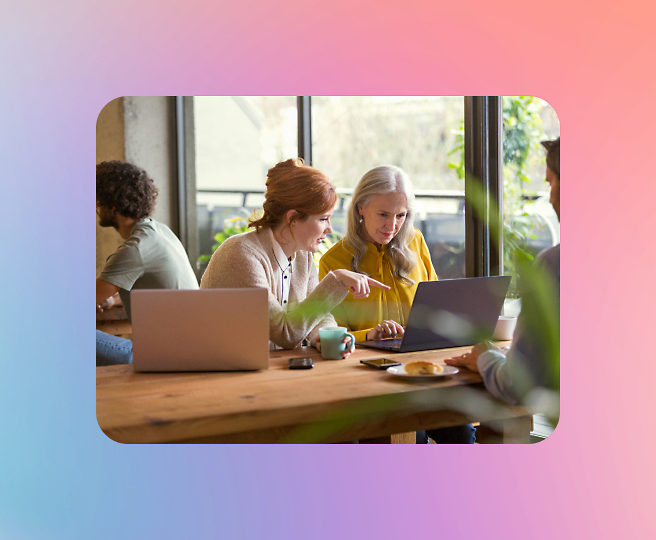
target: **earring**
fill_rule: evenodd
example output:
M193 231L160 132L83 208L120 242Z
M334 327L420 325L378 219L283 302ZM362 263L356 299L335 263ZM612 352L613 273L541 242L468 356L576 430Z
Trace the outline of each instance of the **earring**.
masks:
M363 222L363 218L361 215L360 218L359 223L362 224Z

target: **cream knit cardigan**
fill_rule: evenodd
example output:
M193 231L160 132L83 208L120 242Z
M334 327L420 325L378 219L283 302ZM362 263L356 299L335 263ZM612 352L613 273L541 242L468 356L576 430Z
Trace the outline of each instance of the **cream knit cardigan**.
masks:
M265 228L259 232L253 231L228 238L214 253L202 278L200 288L265 288L269 290L268 299L270 342L283 349L294 349L306 338L313 343L321 327L337 326L330 311L344 300L348 292L332 271L319 283L318 274L311 252L298 251L292 262L292 269L288 309L284 310L274 294L277 289L276 272L279 268L273 252L273 235L270 228Z

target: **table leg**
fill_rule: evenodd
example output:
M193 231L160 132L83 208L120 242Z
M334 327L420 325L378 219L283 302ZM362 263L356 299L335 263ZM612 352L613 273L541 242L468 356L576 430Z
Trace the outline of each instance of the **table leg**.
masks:
M378 437L360 440L360 444L416 444L416 432L409 432L407 433L401 433L395 434L388 436Z

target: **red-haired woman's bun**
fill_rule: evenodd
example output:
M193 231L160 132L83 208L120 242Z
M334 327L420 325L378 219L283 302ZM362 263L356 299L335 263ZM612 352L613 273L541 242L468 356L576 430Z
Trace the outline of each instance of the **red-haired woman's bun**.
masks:
M296 210L295 219L302 219L310 215L316 215L323 214L334 208L337 198L335 187L321 171L305 165L302 158L284 160L269 170L267 174L265 201L263 206L264 212L262 218L250 221L250 226L259 231L262 227L272 227L282 222L286 213L290 210Z

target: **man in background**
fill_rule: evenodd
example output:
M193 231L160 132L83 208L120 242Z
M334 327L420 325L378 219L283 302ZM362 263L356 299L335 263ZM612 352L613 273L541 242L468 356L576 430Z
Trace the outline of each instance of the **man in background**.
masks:
M104 267L96 280L96 300L97 312L112 306L117 292L131 321L130 300L130 291L134 289L198 289L197 281L181 242L167 226L150 218L154 210L158 191L153 181L143 169L119 160L99 163L96 169L96 190L97 212L100 227L113 227L125 241L107 260ZM96 366L132 363L132 341L96 330Z
M482 375L486 387L493 395L510 403L534 403L545 397L544 390L559 389L560 331L560 243L539 255L533 268L529 288L522 297L522 309L514 335L511 349L505 354L493 344L486 342L475 345L469 353L444 361L449 365L465 367ZM550 185L550 201L560 222L560 138L552 141L543 141L542 145L546 150L546 180Z

